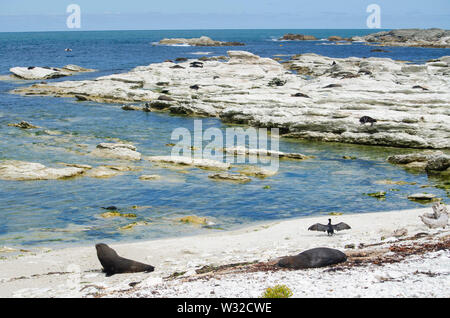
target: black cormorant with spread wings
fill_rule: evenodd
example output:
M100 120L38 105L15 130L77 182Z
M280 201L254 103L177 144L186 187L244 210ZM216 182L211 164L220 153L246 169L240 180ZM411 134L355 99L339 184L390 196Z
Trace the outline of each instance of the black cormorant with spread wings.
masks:
M342 222L338 224L334 225L331 223L331 219L329 219L329 224L325 225L319 223L315 224L308 228L308 230L313 231L320 231L324 232L326 231L329 236L333 235L335 231L339 231L351 229L351 227L347 224Z

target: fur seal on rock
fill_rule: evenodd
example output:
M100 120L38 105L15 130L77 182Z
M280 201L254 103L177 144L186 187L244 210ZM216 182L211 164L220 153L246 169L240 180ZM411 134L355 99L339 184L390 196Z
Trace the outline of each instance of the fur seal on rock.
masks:
M285 268L299 269L314 268L324 267L327 266L344 262L347 260L347 256L342 252L338 250L334 249L326 248L315 248L303 252L295 256L290 256L282 258L278 263L278 266Z
M340 84L330 84L324 87L322 88L339 88L343 86Z
M101 243L96 245L97 255L100 262L103 267L103 272L105 272L107 277L115 274L126 273L147 272L151 272L155 269L153 266L145 264L135 261L131 260L121 257L111 248L105 244Z
M201 62L195 61L190 63L190 67L197 68L203 68L203 63Z
M302 93L297 93L290 96L293 97L298 97L311 98L307 95Z
M367 123L371 123L371 126L373 126L373 124L377 122L377 120L372 118L368 116L364 116L359 119L361 120L359 120L362 125L365 125Z

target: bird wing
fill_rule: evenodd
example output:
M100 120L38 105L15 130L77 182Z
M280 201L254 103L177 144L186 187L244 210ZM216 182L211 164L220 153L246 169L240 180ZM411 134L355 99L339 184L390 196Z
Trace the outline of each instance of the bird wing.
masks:
M351 227L347 224L343 222L340 223L332 226L335 231L339 231L351 229Z
M323 231L323 232L327 231L328 227L327 225L323 225L323 224L318 223L313 225L308 228L309 231Z

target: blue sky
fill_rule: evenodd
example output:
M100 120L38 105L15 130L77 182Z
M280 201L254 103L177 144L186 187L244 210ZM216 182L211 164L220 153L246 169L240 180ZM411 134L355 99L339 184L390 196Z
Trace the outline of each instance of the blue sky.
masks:
M296 29L312 28L313 29L366 28L366 20L369 14L365 12L368 5L374 3L381 7L381 28L425 28L436 27L450 29L450 0L434 0L430 1L416 0L347 0L343 1L329 0L164 0L136 0L118 1L96 0L0 0L0 32L25 31L46 31L67 30L66 21L68 14L65 10L69 4L78 4L81 9L81 30L138 30L173 29L237 29L242 28L259 29L263 28Z

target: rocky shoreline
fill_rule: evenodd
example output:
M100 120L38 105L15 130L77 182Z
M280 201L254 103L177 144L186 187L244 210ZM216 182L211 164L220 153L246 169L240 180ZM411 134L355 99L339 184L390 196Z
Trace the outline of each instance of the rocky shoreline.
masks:
M450 30L446 30L434 28L432 29L400 29L375 33L364 36L356 36L348 38L343 38L339 36L332 36L328 37L328 41L335 42L345 41L348 42L362 42L372 46L393 46L412 47L435 48L450 48ZM315 41L319 40L313 35L293 34L289 33L278 39L281 41Z
M195 116L218 117L225 122L271 128L279 128L282 136L322 141L415 148L450 148L448 117L450 106L450 57L444 57L419 65L396 61L386 58L332 58L311 54L296 55L290 60L282 64L270 58L262 58L246 51L228 51L229 61L206 61L190 60L178 63L166 62L137 67L129 72L100 77L93 80L42 83L16 89L14 93L26 95L48 95L60 97L74 97L81 101L92 101L106 103L144 103L145 107L128 108L149 111L166 111L176 114ZM378 120L374 125L362 125L360 119L363 115Z

